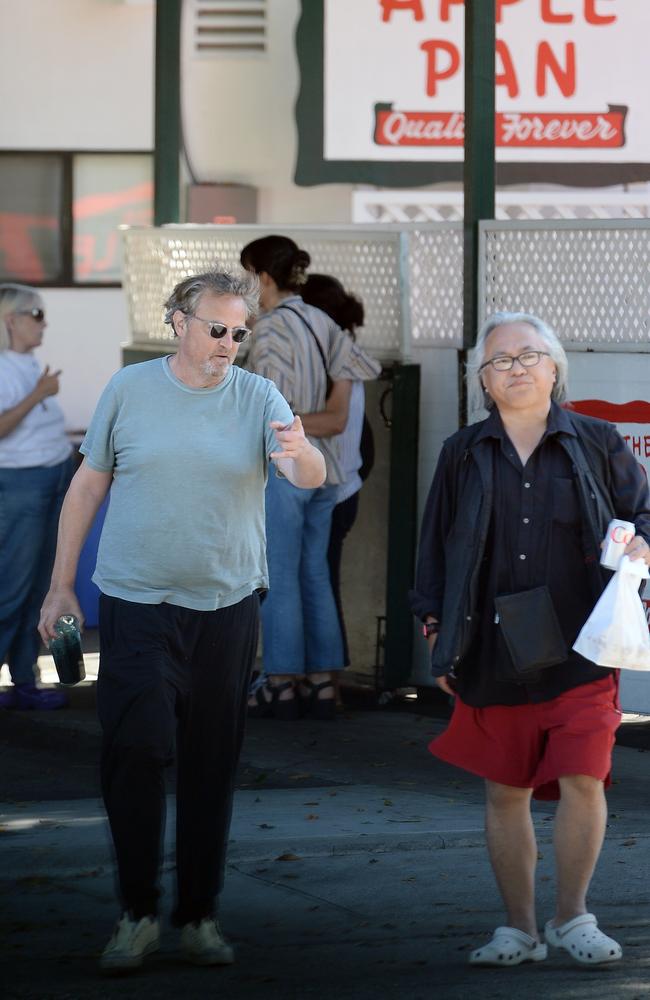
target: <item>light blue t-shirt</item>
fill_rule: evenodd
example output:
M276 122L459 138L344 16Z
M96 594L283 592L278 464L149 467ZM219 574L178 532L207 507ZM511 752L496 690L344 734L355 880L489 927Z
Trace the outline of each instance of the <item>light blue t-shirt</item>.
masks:
M194 389L177 380L165 358L128 366L115 374L102 394L80 449L93 470L113 471L114 477L93 580L104 594L130 601L151 604L166 602L197 610L211 610L234 605L258 588L268 587L265 541L264 495L269 454L278 448L275 433L268 425L273 419L288 424L294 419L288 404L271 381L233 366L222 383L212 388Z

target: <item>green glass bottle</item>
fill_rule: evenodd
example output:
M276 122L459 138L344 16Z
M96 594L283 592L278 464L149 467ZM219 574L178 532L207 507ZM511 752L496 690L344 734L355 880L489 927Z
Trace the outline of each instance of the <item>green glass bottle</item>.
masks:
M57 621L55 625L57 636L50 640L49 646L59 678L60 683L68 685L75 685L86 677L78 621L73 615L62 615Z

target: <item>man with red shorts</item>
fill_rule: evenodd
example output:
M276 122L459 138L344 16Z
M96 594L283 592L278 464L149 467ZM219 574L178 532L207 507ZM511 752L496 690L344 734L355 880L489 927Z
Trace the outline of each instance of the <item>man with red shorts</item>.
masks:
M497 928L489 942L471 952L470 964L508 966L547 958L547 944L566 950L579 964L602 965L621 959L622 947L601 931L585 900L604 837L607 812L604 791L610 780L611 755L619 719L617 673L586 660L570 648L610 576L599 566L599 548L611 517L634 521L636 532L625 553L650 564L650 498L645 476L614 426L560 407L566 395L567 357L556 335L536 316L500 312L483 325L466 369L470 412L488 409L488 418L459 430L443 446L424 514L415 587L410 601L431 647L432 671L441 689L456 696L450 727L429 746L434 755L483 777L486 783L486 835L490 859L507 914L507 925ZM556 911L539 937L535 907L536 840L530 810L531 797L558 800L554 838L557 880Z

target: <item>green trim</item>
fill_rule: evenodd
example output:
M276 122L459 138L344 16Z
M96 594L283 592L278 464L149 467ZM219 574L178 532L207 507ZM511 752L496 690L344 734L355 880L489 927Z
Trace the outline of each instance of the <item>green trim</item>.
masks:
M324 159L324 0L302 0L302 9L296 32L296 45L300 71L300 89L296 104L296 119L298 130L298 153L294 180L297 185L310 186L327 183L368 183L386 187L409 187L444 181L459 181L462 176L462 163L430 163L355 161L328 161Z
M420 365L396 365L393 376L392 419L390 450L387 575L386 594L386 628L384 648L384 686L389 689L406 685L412 671L413 645L413 619L408 600L408 592L413 586L417 537L417 490L420 372Z
M465 5L465 126L464 191L463 348L469 350L475 343L478 312L479 219L494 219L495 207L495 71L496 9L495 0L469 0Z
M122 367L167 356L174 351L170 348L164 349L159 346L151 347L132 344L122 347Z
M180 88L180 33L182 0L157 0L155 22L155 111L154 174L154 227L180 221L180 159L181 137Z

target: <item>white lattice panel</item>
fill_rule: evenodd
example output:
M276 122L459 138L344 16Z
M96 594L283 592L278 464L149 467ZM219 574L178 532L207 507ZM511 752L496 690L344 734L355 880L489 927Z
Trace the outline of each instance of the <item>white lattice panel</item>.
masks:
M404 236L408 249L407 281L410 310L410 336L413 344L421 346L462 346L462 331L463 231L459 223L435 226L406 231Z
M162 344L174 338L164 325L162 304L178 280L216 265L228 269L238 268L240 251L248 241L273 231L293 238L312 258L310 271L334 274L364 302L366 321L359 333L359 342L378 357L401 357L409 343L454 345L459 339L462 325L462 233L459 223L416 227L379 226L311 227L213 226L173 226L158 228L124 230L124 286L128 304L133 342Z
M499 310L533 312L548 322L568 346L637 344L650 342L650 221L622 221L542 222L481 223L479 304L482 318Z
M633 191L624 191L610 188L577 190L559 188L548 191L525 191L507 188L496 191L495 218L499 220L520 219L638 219L650 217L650 185L645 184ZM356 191L353 195L353 220L358 223L403 223L463 221L464 194L462 190L389 190Z

